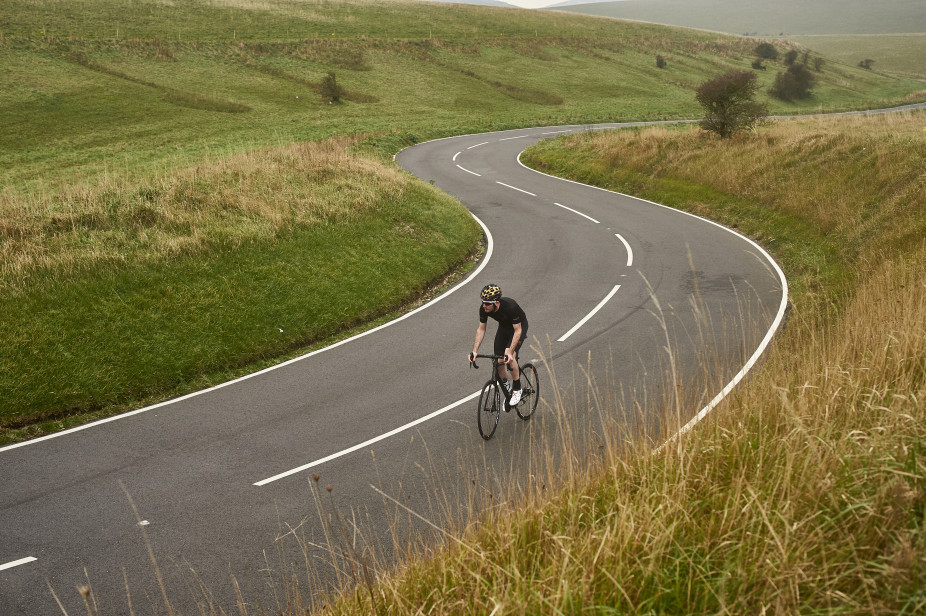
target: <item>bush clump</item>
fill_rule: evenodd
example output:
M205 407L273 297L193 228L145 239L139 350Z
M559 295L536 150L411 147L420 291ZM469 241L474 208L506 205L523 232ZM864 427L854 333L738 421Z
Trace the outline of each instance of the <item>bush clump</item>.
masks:
M750 71L733 71L701 84L696 90L696 99L706 112L700 123L702 129L716 133L723 138L728 138L739 131L753 128L768 112L767 108L754 100L758 87L756 74Z

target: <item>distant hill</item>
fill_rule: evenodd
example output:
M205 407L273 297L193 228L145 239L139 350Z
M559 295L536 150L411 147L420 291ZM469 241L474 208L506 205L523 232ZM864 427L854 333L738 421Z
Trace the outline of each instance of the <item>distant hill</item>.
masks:
M497 0L427 0L425 1L436 2L478 5L511 8L521 8L513 4Z
M772 2L765 0L623 0L610 2L581 3L571 0L544 9L643 21L756 36L808 35L815 34L885 34L926 32L926 0L883 0L879 3L868 0L776 0Z

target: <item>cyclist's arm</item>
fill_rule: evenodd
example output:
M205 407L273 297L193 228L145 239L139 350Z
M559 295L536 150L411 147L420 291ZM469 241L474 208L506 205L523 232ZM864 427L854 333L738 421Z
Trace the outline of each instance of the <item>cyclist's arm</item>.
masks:
M486 328L486 323L480 322L476 332L475 337L473 348L470 357L470 361L472 362L485 336Z

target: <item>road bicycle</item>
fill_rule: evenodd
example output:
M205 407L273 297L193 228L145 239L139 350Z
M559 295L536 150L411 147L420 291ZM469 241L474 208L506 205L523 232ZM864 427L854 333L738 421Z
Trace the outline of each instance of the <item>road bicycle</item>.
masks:
M474 359L484 358L492 360L492 375L482 388L477 409L477 422L480 434L484 440L489 440L497 428L502 408L508 413L512 408L509 403L512 394L507 388L508 383L502 381L497 369L499 363L504 361L504 356L477 354ZM539 384L537 371L533 363L527 362L520 366L520 379L522 387L522 398L514 407L518 416L523 420L528 420L535 410L539 400ZM470 366L478 369L478 365L473 361Z

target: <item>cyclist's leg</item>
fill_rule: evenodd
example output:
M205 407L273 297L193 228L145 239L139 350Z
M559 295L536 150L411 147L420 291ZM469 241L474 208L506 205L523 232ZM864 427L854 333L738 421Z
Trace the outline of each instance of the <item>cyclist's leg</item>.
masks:
M511 342L513 335L513 327L505 327L500 325L497 330L494 341L494 355L503 355ZM498 363L498 372L499 378L504 381L508 380L508 371L504 362Z
M520 379L519 356L519 351L525 340L527 335L527 330L522 328L521 337L514 351L515 357L511 370L512 374L512 380L516 381ZM510 343L511 339L510 337L508 341ZM513 331L512 336L513 338Z

